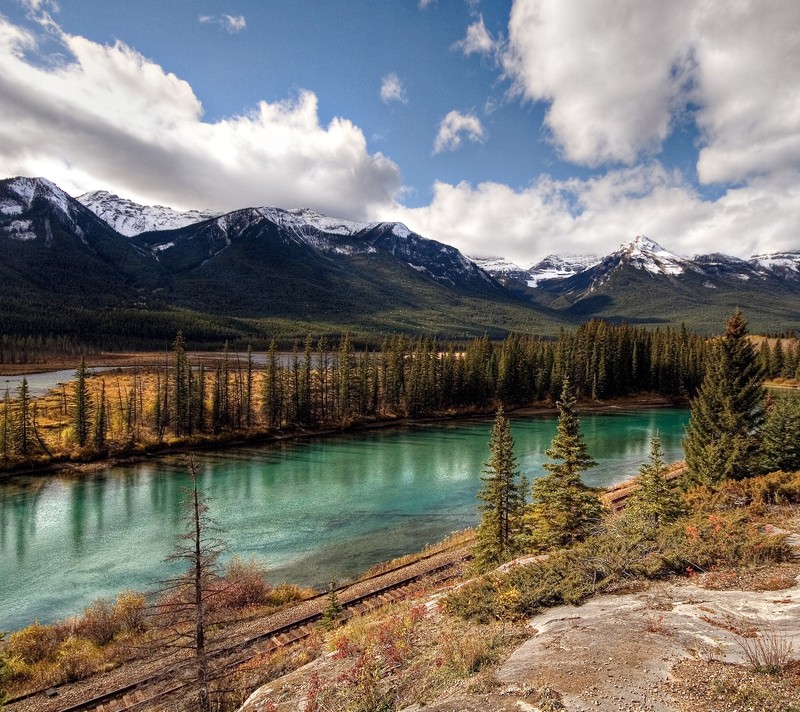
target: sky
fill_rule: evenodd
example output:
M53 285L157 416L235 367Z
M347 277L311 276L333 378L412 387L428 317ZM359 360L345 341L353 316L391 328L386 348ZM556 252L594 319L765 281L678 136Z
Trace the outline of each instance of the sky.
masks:
M47 177L72 195L101 188L147 205L224 210L255 206L304 207L349 220L399 220L421 235L448 243L473 256L503 256L525 267L550 254L606 254L640 233L684 256L720 252L741 257L800 248L800 2L793 0L305 0L0 0L0 178L21 175Z

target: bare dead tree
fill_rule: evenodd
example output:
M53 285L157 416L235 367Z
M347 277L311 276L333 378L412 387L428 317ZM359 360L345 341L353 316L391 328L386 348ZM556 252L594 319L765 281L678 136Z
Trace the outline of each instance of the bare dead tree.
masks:
M161 593L155 607L157 616L162 619L162 628L170 631L163 644L176 651L188 651L192 661L189 668L196 691L195 709L201 712L211 712L209 689L210 678L207 651L207 638L209 601L219 590L215 584L220 579L220 558L225 549L224 542L218 537L219 529L209 514L208 500L199 485L197 467L192 456L187 456L187 468L193 485L186 489L185 510L185 532L178 536L175 549L165 561L182 563L185 567L182 572L162 582Z

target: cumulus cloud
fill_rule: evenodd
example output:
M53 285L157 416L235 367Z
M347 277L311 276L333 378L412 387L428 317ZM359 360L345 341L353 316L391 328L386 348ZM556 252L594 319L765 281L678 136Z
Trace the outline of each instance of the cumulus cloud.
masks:
M596 0L579 0L566 4L558 0L514 0L509 25L508 48L503 61L506 75L514 80L514 89L527 99L549 103L544 124L567 160L591 167L615 163L630 164L659 151L680 115L692 106L701 133L701 150L697 168L700 179L706 183L742 181L748 177L800 166L800 134L796 131L800 106L800 5L794 0L773 0L768 9L754 0L731 4L723 0L696 3L691 0L622 0L597 4Z
M204 24L216 24L224 28L229 34L236 34L242 32L246 27L246 20L244 16L234 16L224 14L216 16L202 15L199 17L199 21Z
M272 103L262 101L250 113L211 123L203 121L203 107L188 84L119 41L107 47L78 36L61 34L64 52L70 57L53 68L42 67L26 57L35 53L37 37L0 16L0 175L45 175L73 194L102 187L143 202L166 202L174 207L232 209L248 205L308 206L329 214L358 219L391 200L401 186L398 166L379 153L369 154L363 132L347 119L335 118L326 126L320 126L316 95L303 90L294 98Z
M407 208L398 205L382 214L383 219L400 220L419 233L453 245L473 256L504 256L527 266L550 254L580 253L607 254L638 234L645 234L671 250L688 256L720 251L746 258L753 254L797 248L797 236L800 232L800 173L757 179L748 186L729 190L715 201L703 199L679 173L669 171L655 161L635 168L618 169L590 179L557 180L545 175L520 191L499 183L485 182L475 186L465 182L454 185L442 182L435 183L433 200L427 207Z
M516 80L516 88L529 99L549 102L545 123L568 160L593 167L608 162L633 163L641 153L656 149L669 134L670 109L681 90L685 24L684 18L693 4L690 0L676 0L667 4L656 0L624 0L602 3L602 10L595 0L579 0L568 4L555 0L515 0L509 23L509 50L505 60L506 71Z
M382 78L380 93L381 98L384 103L388 104L394 101L407 105L408 101L404 86L396 73L392 72Z
M467 56L474 54L490 54L494 52L496 48L496 43L485 26L483 16L479 15L478 19L475 22L468 26L466 36L455 44L455 47L459 49Z
M449 112L441 122L434 143L434 153L457 150L462 144L462 135L472 142L482 142L485 133L484 129L478 117L473 114L463 114L455 110Z
M753 176L800 167L800 35L800 4L791 0L775 0L765 7L758 2L723 4L716 7L717 12L701 14L696 19L696 100L700 105L698 121L704 135L697 168L701 181L708 183L741 181Z

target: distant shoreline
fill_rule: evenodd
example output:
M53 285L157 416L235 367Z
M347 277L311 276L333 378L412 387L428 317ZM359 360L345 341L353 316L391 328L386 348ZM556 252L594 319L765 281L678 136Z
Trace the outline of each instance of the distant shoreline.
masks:
M326 427L317 429L298 429L279 432L235 433L228 436L212 437L202 441L154 445L139 452L84 462L57 461L45 464L0 471L0 482L10 481L16 478L65 474L81 475L94 473L121 465L128 465L168 455L178 455L207 450L222 450L245 445L256 445L303 440L421 424L474 419L484 420L492 417L495 408L488 408L457 412L450 412L416 418L389 418L358 422L345 426ZM651 394L626 397L603 402L585 401L578 405L579 413L593 413L627 409L685 407L688 402ZM553 404L519 406L506 411L511 418L553 415L559 411Z

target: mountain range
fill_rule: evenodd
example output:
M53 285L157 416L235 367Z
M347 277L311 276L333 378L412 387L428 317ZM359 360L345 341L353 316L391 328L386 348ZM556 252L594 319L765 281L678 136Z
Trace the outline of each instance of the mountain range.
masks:
M743 307L754 329L782 331L797 327L800 314L800 252L756 256L747 261L718 254L682 258L640 235L608 256L551 256L526 269L499 258L468 259L455 248L414 233L402 224L343 221L299 208L253 207L229 212L176 210L160 206L143 206L101 190L73 198L43 178L13 178L0 181L0 331L10 334L70 334L112 345L164 343L181 327L195 343L213 343L225 339L262 341L272 334L289 338L311 333L421 332L457 337L487 333L498 336L516 329L546 334L593 317L653 324L685 324L708 332L716 331L733 308Z

